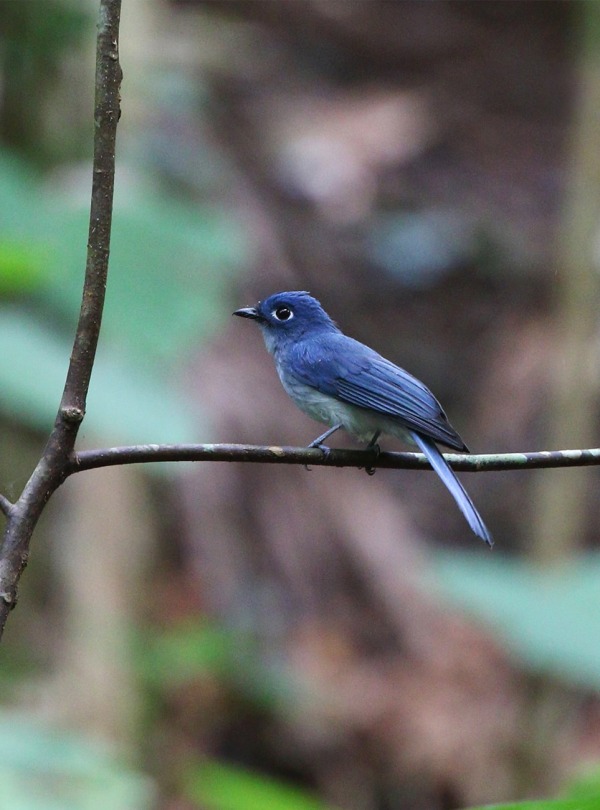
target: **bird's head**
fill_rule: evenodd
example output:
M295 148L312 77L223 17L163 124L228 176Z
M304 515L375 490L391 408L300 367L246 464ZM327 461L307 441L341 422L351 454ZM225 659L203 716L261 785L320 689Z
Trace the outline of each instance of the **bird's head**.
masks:
M318 301L305 291L291 291L273 294L253 307L248 307L236 310L233 314L242 317L255 320L261 328L268 348L272 352L276 349L278 344L298 340L307 333L311 334L325 330L337 330L336 326L323 309Z

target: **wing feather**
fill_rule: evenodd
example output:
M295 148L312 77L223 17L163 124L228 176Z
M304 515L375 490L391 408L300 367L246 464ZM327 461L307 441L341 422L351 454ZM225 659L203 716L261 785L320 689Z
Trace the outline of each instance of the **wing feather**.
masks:
M291 349L293 374L302 382L324 393L356 406L372 410L397 420L402 426L420 433L455 449L462 450L467 449L459 435L449 423L440 404L428 388L417 379L364 345L340 333L334 334L329 333L321 339L315 338L298 343Z

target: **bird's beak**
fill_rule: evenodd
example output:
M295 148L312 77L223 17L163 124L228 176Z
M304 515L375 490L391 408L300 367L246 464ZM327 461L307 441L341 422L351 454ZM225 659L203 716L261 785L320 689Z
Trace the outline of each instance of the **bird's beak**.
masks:
M245 307L247 308L242 308L235 311L231 314L241 317L251 319L259 319L260 315L255 307Z

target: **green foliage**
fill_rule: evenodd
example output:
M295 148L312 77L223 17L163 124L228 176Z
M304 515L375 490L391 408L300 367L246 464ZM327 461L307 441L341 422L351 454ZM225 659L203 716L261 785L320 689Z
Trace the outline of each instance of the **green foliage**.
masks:
M571 779L564 792L566 797L576 799L581 799L596 798L600 809L600 766L597 765L583 770Z
M43 278L43 254L40 250L20 242L6 240L0 246L0 297L8 297L30 292L38 288Z
M102 347L99 352L92 379L88 401L88 413L83 432L83 438L101 435L110 436L112 441L134 441L174 442L192 438L198 428L189 408L175 390L171 391L159 377ZM27 425L42 428L51 426L62 392L70 354L70 342L66 336L48 329L29 313L12 306L0 307L0 342L3 354L0 372L1 407Z
M125 767L109 752L79 735L64 733L38 723L31 719L6 713L0 714L0 783L2 787L2 806L14 810L104 810L109 807L124 810L146 810L154 806L155 792L150 779Z
M209 622L196 620L181 623L144 642L142 649L142 670L147 680L156 686L176 686L205 674L227 674L232 667L232 658L235 648L235 641L232 634Z
M205 810L264 810L268 807L272 810L326 810L331 807L309 793L284 782L237 767L214 761L208 760L190 767L186 780L186 796Z
M571 780L563 792L563 798L521 802L497 805L490 805L474 808L468 810L600 810L600 769L597 767Z
M532 801L503 804L481 806L473 808L469 808L469 810L599 810L600 806L600 796L586 798Z
M254 705L273 710L280 704L289 706L292 701L300 697L299 689L288 672L268 662L268 655L261 651L251 635L240 631L229 630L206 620L190 620L176 625L149 639L145 639L141 649L140 661L143 677L155 688L169 690L206 676L214 677L239 697Z
M240 631L230 631L207 621L190 620L181 623L140 644L141 668L144 678L153 688L166 693L205 678L218 682L224 694L233 698L236 706L272 712L296 706L302 697L289 674L268 664L268 657L251 636ZM309 810L327 810L325 804L305 791L263 774L253 773L240 767L212 760L202 760L188 765L180 788L184 796L204 810Z
M227 296L232 275L241 267L248 249L238 224L216 208L181 203L159 195L154 187L116 196L107 299L97 363L92 376L84 434L110 436L112 441L165 443L198 439L201 426L189 399L175 385L174 368L182 356L215 332L234 308ZM0 366L0 409L30 426L45 430L53 423L64 382L81 295L85 264L89 209L88 191L74 199L54 191L50 200L39 180L20 160L0 151L0 296L12 302L0 307L0 343L3 357Z
M42 72L58 70L58 58L70 47L79 42L91 23L91 16L88 10L75 0L28 0L28 3L0 3L0 19L2 26L3 53L14 75L14 65L22 65L23 77L19 72L15 78L23 82L27 79L33 83L36 77L36 64ZM29 83L23 86L29 88Z
M157 196L156 190L143 188L126 196L116 191L111 244L111 262L103 327L103 339L116 343L137 362L160 361L166 365L176 360L182 352L211 335L230 315L230 308L226 302L227 291L234 273L240 267L247 250L243 234L236 222L217 210L198 205L194 206ZM77 310L80 300L87 238L89 201L85 204L60 210L56 224L51 226L54 248L50 253L50 263L44 291L44 302L63 317Z
M533 671L557 677L585 688L600 690L600 646L593 641L600 638L600 554L584 555L556 569L541 569L521 560L504 557L494 551L494 554L435 554L434 569L438 584L448 597L494 630L524 665Z
M93 26L93 7L78 0L29 0L25 2L0 2L0 69L3 79L2 95L0 101L0 141L28 155L29 159L37 163L46 163L70 150L76 142L72 116L68 117L69 125L65 127L65 110L52 139L48 127L48 110L55 90L60 80L60 74L66 55L78 57L77 48L81 46L85 35Z

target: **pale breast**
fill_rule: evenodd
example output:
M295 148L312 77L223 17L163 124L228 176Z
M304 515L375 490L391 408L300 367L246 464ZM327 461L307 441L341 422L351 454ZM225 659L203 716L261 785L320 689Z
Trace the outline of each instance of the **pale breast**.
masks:
M362 441L369 442L377 431L394 436L410 444L414 444L410 436L401 424L396 420L383 414L346 403L305 384L280 375L281 382L285 390L295 403L302 411L315 420L331 426L342 424L345 430L354 435Z

